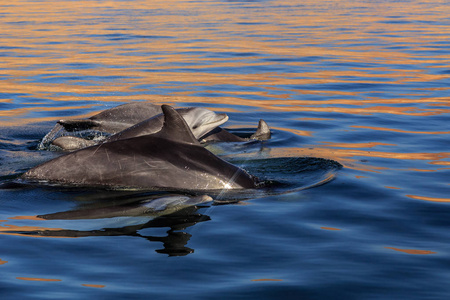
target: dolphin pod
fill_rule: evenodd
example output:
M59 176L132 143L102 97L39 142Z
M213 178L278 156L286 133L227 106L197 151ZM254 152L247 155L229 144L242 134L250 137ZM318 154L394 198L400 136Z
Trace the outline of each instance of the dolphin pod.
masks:
M161 113L155 115L138 123L124 129L114 134L115 131L106 131L107 134L114 133L105 139L99 140L90 140L74 136L62 136L52 141L52 144L66 151L71 151L101 143L145 135L154 133L160 130L163 125L164 117L161 109ZM192 132L197 139L226 122L229 117L225 114L217 114L207 109L194 107L182 108L177 109L178 113L183 117ZM133 120L127 119L125 123L122 115L122 119L114 119L114 128L118 128L118 123L127 127ZM85 121L91 119L81 119L79 129L86 125ZM95 126L90 128L106 130L106 126L99 127ZM107 122L103 122L103 125L108 124L108 128L111 128L111 119ZM68 121L59 121L58 124L64 124ZM128 104L120 106L125 109ZM70 131L76 127L69 127ZM108 114L109 118L112 115ZM71 121L73 124L75 121ZM132 119L136 120L137 118Z
M59 137L51 141L51 144L65 151L71 151L83 148L104 142L133 137L154 133L160 130L162 126L164 117L163 118L161 107L150 103L137 102L125 104L103 111L89 118L85 119L59 120L50 134L62 127L69 132L85 130L93 130L112 135L108 138L103 138L92 140L69 135ZM178 108L177 110L185 120L196 138L203 143L210 142L243 142L249 140L265 140L270 139L270 129L264 121L260 120L256 132L249 138L242 138L227 131L219 127L228 120L227 114L217 114L207 109L195 107L188 108Z
M120 189L166 190L173 191L190 191L257 188L264 184L259 179L249 174L244 170L221 159L203 147L191 131L184 118L172 106L164 105L162 107L164 121L161 129L155 133L111 141L92 146L63 155L31 169L21 176L27 180L73 186L87 186Z

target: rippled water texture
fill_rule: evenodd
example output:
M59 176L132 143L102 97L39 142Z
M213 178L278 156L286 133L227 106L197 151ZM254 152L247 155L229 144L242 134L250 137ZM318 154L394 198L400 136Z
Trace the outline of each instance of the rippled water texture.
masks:
M2 299L68 299L93 298L154 299L446 299L450 293L450 235L450 161L449 157L450 109L450 5L447 0L373 1L179 1L17 1L0 2L0 185L0 295ZM285 185L277 190L255 191L219 205L208 202L169 214L162 211L149 215L86 219L41 219L41 215L64 216L112 207L130 207L130 202L143 204L155 195L8 184L28 169L58 154L35 149L57 119L89 117L99 111L132 101L148 101L152 103L204 107L230 115L225 127L240 132L252 132L261 117L272 127L272 139L263 143L209 145L215 153L261 175L272 175ZM218 199L231 199L226 193Z

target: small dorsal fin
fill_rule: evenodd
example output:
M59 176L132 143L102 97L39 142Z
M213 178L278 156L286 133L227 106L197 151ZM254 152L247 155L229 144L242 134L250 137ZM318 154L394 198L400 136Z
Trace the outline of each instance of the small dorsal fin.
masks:
M259 122L257 130L251 137L250 139L265 140L267 140L271 138L271 134L270 129L267 123L262 119L260 119Z
M167 139L175 140L193 144L199 144L198 140L196 139L183 117L172 107L168 105L163 105L161 106L164 116L164 121L163 126L159 132L154 134L158 136Z

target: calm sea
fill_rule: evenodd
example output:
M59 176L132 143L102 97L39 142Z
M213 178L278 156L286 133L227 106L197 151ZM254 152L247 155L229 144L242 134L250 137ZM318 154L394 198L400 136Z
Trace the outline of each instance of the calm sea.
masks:
M450 2L446 0L379 0L201 1L197 0L139 1L31 1L0 1L0 185L0 299L447 299L450 294ZM252 191L239 202L220 205L209 203L164 216L127 217L75 220L42 220L34 216L111 205L147 196L80 189L66 189L49 186L12 186L8 183L30 168L59 154L36 150L38 143L60 118L85 118L107 108L134 101L204 107L230 115L225 127L237 131L252 132L261 117L272 127L272 139L263 143L211 145L216 153L262 175L288 183L282 192Z

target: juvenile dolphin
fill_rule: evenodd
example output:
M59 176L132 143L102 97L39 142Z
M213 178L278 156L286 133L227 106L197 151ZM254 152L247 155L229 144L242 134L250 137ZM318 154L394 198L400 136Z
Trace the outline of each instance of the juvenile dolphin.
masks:
M59 157L31 169L21 176L24 180L43 181L64 185L75 185L123 189L166 190L198 191L205 190L240 189L255 188L261 186L259 180L240 168L221 159L203 147L197 140L180 114L168 105L163 105L164 124L161 130L157 133L109 142L79 150Z
M91 146L95 145L99 142L93 141L95 140L90 140L79 137L73 136L64 136L57 138L51 142L51 144L60 148L66 151L72 151Z

